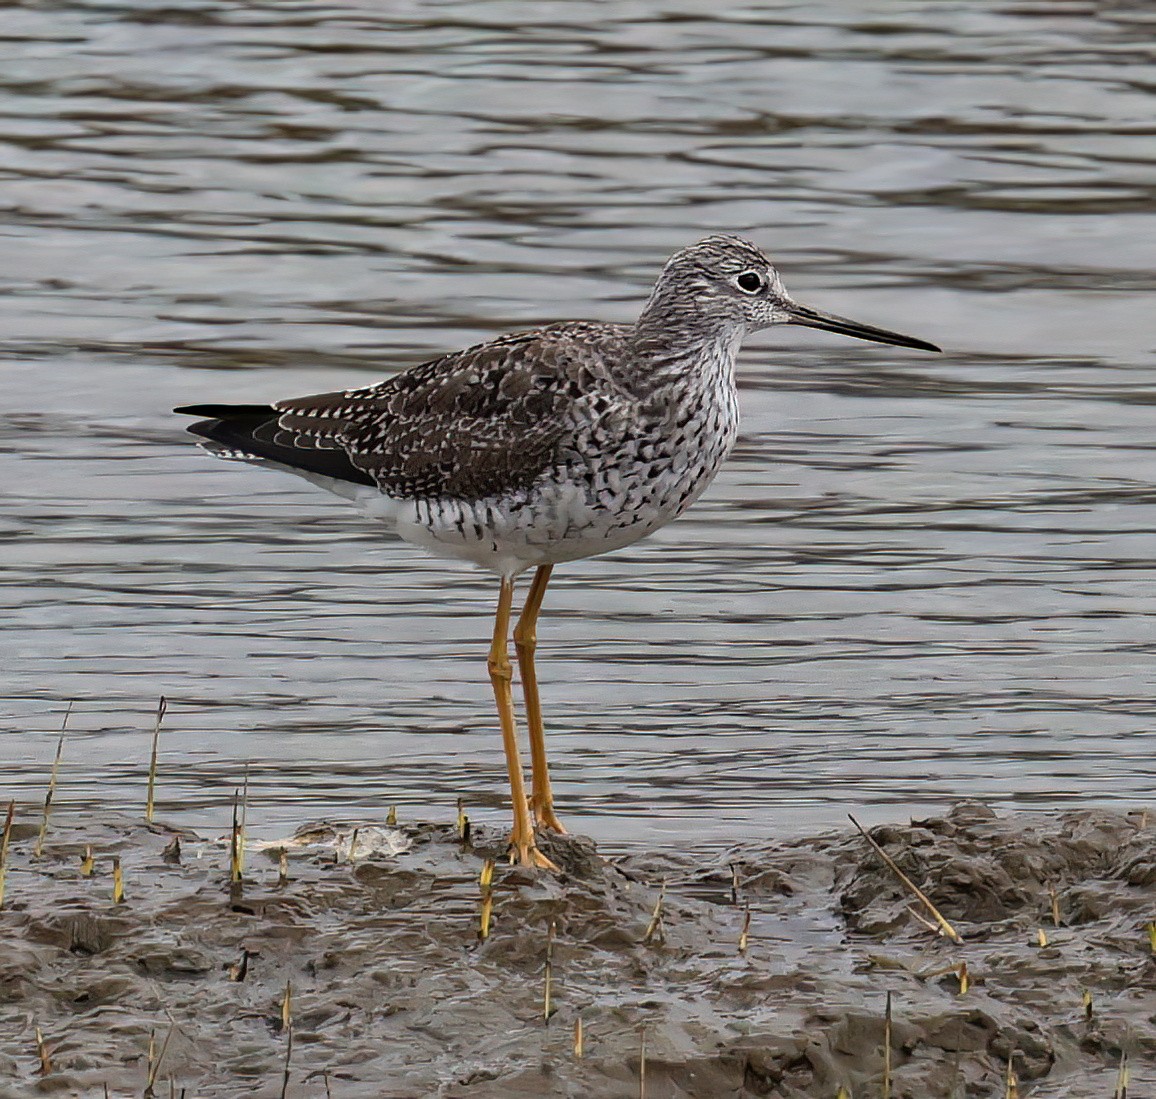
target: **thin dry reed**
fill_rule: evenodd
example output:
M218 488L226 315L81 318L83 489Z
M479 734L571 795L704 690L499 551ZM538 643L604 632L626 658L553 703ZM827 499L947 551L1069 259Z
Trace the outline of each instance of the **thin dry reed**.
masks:
M556 931L556 923L552 920L548 930L544 971L543 1012L543 1022L548 1023L554 1011L552 1003L553 965L553 956Z
M290 1078L291 1060L293 1044L292 998L291 981L287 981L281 1008L281 1018L282 1028L287 1036L287 1040L280 1095L280 1099L286 1099Z
M155 802L155 792L159 745L159 738L161 725L167 709L167 699L162 695L158 703L153 733L148 773L146 807L146 822L151 824L154 818Z
M1130 1070L1128 1062L1128 1055L1125 1050L1121 1055L1116 1083L1113 1095L1113 1099L1128 1099L1128 1094L1130 1079Z
M892 994L888 990L886 998L883 1044L883 1072L881 1089L882 1099L891 1099L891 1070L892 1010Z
M10 801L6 813L2 836L0 836L0 910L3 910L5 892L9 850L11 833L14 815L14 801Z
M647 1032L645 1027L642 1027L640 1035L639 1089L639 1099L646 1099L647 1052Z
M45 797L42 820L34 850L34 857L38 859L42 856L44 843L48 827L51 808L55 792L65 733L68 721L73 705L71 700L67 706L63 719Z
M926 908L944 935L957 944L963 941L952 925L946 920L932 902L899 867L880 845L868 834L854 817L849 814L849 818L860 833L867 841L872 848L899 879Z

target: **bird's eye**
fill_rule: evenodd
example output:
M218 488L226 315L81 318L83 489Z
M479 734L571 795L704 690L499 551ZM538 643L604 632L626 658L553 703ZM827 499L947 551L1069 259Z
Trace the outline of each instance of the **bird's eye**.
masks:
M736 280L736 283L740 289L747 293L754 294L760 292L764 286L764 281L761 275L755 271L747 271L739 275Z

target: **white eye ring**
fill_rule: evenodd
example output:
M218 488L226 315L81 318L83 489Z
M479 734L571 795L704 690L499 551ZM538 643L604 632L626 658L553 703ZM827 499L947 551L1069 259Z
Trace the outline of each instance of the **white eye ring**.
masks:
M743 292L751 295L758 294L765 288L766 284L761 274L753 269L741 273L735 279L735 285Z

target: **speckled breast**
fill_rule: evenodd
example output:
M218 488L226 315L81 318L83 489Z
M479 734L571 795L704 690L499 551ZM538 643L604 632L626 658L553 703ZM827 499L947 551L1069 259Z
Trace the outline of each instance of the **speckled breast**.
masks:
M643 416L626 430L607 432L597 420L583 422L560 451L559 460L526 490L475 501L437 499L409 502L398 517L397 533L438 553L465 558L508 576L537 565L558 563L603 553L634 543L681 515L710 484L736 441L738 426L737 401L732 380L724 376L718 385L697 389L648 422Z

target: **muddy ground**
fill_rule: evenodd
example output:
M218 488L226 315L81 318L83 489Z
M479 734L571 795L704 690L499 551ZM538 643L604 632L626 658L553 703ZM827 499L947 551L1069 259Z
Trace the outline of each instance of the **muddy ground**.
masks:
M54 819L40 860L34 859L36 813L17 814L0 928L0 1095L129 1096L164 1096L469 1097L524 1096L629 1097L669 1097L882 1095L885 998L891 992L890 1093L897 1097L1004 1096L1010 1058L1023 1096L1112 1097L1126 1050L1133 1096L1156 1096L1156 964L1148 924L1156 918L1156 828L1147 815L1098 811L1002 816L967 802L944 816L870 831L965 940L956 946L912 913L912 895L853 829L797 841L746 844L719 857L661 851L607 860L581 837L549 844L561 876L498 865L493 876L493 930L478 942L483 857L500 853L500 836L478 832L464 844L453 826L360 827L350 856L351 825L306 828L288 850L248 850L242 886L230 885L227 849L184 832L175 862L171 831L124 818ZM544 1020L544 968L553 923L551 1018ZM125 899L113 904L112 856L121 858ZM89 843L96 859L92 876L82 876L82 858ZM287 981L291 1030L281 1020ZM665 881L660 921L652 919ZM584 1049L574 1052L579 1019Z

